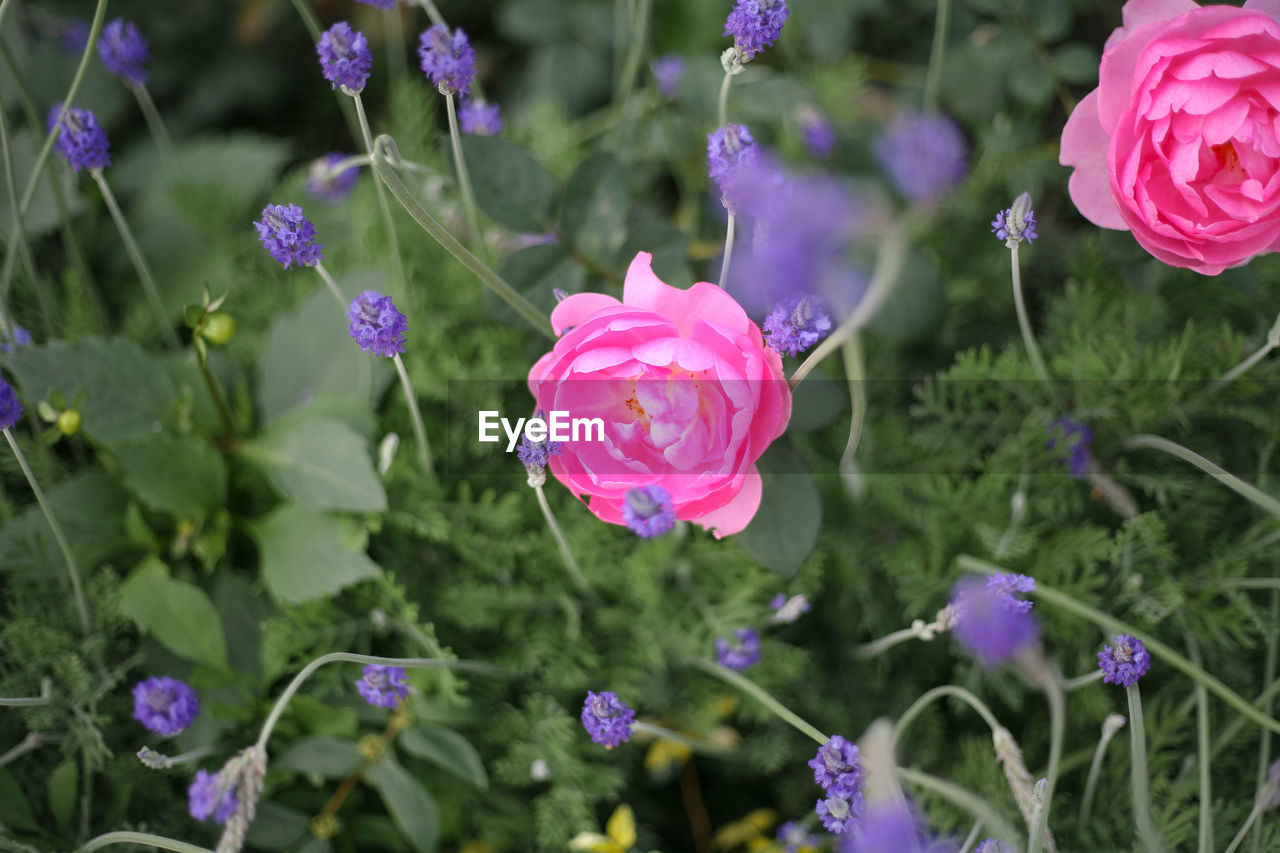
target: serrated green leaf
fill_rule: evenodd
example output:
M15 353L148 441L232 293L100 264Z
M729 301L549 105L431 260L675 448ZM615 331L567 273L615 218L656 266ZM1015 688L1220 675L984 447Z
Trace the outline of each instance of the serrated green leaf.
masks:
M590 157L583 161L570 178L565 188L561 206L560 233L565 244L576 249L588 258L608 264L625 240L628 199L624 175L621 167L613 155L601 153Z
M330 777L343 777L358 767L363 759L358 746L351 741L328 737L303 737L294 742L283 756L272 760L273 767Z
M169 433L160 435L145 443L118 446L115 451L125 471L125 484L146 504L154 509L169 512L181 518L188 518L206 515L225 505L228 473L224 457L206 441L190 435Z
M261 552L260 562L263 579L274 599L281 604L292 604L328 596L347 586L377 576L381 569L362 552L355 549L340 536L337 522L323 513L295 505L286 505L250 528Z
M388 811L410 845L419 853L432 853L436 848L439 829L439 812L434 797L412 776L399 764L389 759L384 759L372 765L366 777L379 792Z
M316 509L340 509L356 511L379 511L387 508L386 493L371 461L365 440L346 424L330 418L311 417L283 425L255 441L242 443L238 452L259 467L282 494L304 506Z
M480 790L487 790L489 784L487 774L479 754L466 738L453 730L423 722L419 722L401 734L398 743L405 752L436 764Z
M222 623L217 610L207 594L195 585L170 577L168 567L152 556L135 568L121 588L119 608L121 614L131 619L143 630L152 633L158 641L172 652L185 659L223 669L227 667L227 645Z
M551 212L555 194L555 181L549 172L524 149L498 136L463 135L462 140L463 155L467 164L477 205L496 222L518 232L542 233L550 230L553 224Z
M763 492L760 507L752 521L735 539L751 557L761 564L786 577L793 577L816 543L822 515L821 500L812 476L794 450L784 444L775 443L758 462L763 480Z

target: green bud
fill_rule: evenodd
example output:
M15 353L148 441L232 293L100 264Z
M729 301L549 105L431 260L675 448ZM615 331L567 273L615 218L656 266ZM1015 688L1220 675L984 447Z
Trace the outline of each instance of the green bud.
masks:
M233 338L236 330L234 318L226 312L216 312L208 315L201 333L206 340L215 345L225 345Z
M73 436L78 432L82 424L82 417L78 411L74 409L68 409L60 414L57 418L56 424L59 431L66 436Z

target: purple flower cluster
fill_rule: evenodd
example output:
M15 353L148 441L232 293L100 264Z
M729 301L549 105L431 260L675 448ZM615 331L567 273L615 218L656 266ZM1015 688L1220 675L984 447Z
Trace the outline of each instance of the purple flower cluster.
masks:
M1048 430L1051 435L1045 449L1054 449L1062 440L1066 454L1059 457L1059 461L1067 466L1069 475L1077 479L1083 479L1087 474L1091 465L1090 445L1093 437L1089 427L1065 416L1049 424Z
M816 296L804 295L791 297L781 301L765 319L763 326L768 345L778 352L793 357L813 346L832 329L831 320L821 307L821 300Z
M98 53L105 67L113 74L122 78L131 85L144 85L148 79L144 65L151 57L147 42L133 22L116 19L107 24L103 29L98 45Z
M304 216L302 209L295 204L283 205L269 205L263 210L261 220L254 223L258 230L260 239L275 260L283 264L286 269L293 263L306 266L316 266L323 258L323 244L317 243L315 226Z
M363 291L351 304L348 310L349 333L365 352L371 352L388 357L403 353L407 319L394 305L392 299L375 291Z
M759 633L755 629L747 628L736 631L732 642L723 637L717 637L715 644L718 664L734 671L742 671L758 663L762 656Z
M310 194L325 201L334 202L342 200L350 193L359 177L358 166L351 166L336 172L333 168L348 156L338 152L332 152L315 160L311 164L305 190Z
M822 113L811 107L805 107L798 112L797 117L804 143L809 152L815 157L823 159L829 157L835 148L837 139L834 128Z
M1013 593L1034 590L1034 580L1020 575L996 575L984 581L971 578L958 583L949 605L954 619L953 632L960 643L975 654L984 668L989 668L1009 659L1039 639L1039 622L1032 613L1030 603L1017 598Z
M16 350L21 349L32 344L33 340L30 332L22 327L15 324L12 329L13 339L12 344L5 342L0 344L0 353L7 354Z
M996 219L991 222L991 229L998 239L1007 244L1011 242L1015 243L1025 239L1029 244L1038 238L1037 227L1034 210L1028 209L1021 225L1016 222L1013 215L1012 207L997 213Z
M1103 681L1128 687L1133 685L1149 671L1151 662L1150 654L1140 640L1128 634L1123 634L1115 637L1112 641L1113 645L1106 645L1098 655L1100 668L1104 674Z
M199 702L193 689L182 681L166 676L154 676L136 684L133 689L134 708L133 717L151 732L166 736L172 736L186 729L200 712Z
M794 821L787 821L779 827L776 836L776 841L783 847L784 853L799 853L804 849L816 849L821 845L822 841L820 837L808 831L805 826Z
M830 832L841 834L854 827L866 808L862 792L863 776L858 746L839 735L833 735L818 751L815 757L807 763L813 769L815 782L822 787L826 796L818 800L815 809L825 828Z
M222 786L221 774L212 774L203 768L198 771L194 780L188 790L189 812L193 818L202 821L208 820L211 816L216 823L225 823L234 813L238 805L237 798L232 786L228 785L219 798L219 791Z
M58 148L76 172L83 168L100 169L111 164L109 139L91 111L73 107L65 109L60 103L51 108L46 125L51 131L55 125L59 128L57 143Z
M370 75L373 59L365 34L353 30L346 21L336 23L328 30L323 33L316 47L317 52L324 77L331 82L334 89L341 87L346 94L353 95L362 91Z
M0 430L6 430L14 426L23 414L23 408L14 390L4 379L0 377Z
M64 52L72 54L81 54L87 44L91 29L89 22L82 18L74 18L66 21L57 32L56 37L59 46Z
M786 0L739 0L727 18L723 35L733 37L735 48L744 61L752 59L755 55L772 45L780 35L784 24L790 14Z
M475 74L475 51L470 45L465 32L459 29L451 33L445 25L440 24L431 27L421 34L418 51L421 69L443 94L469 94L470 86Z
M736 175L743 166L755 162L759 156L759 150L747 128L740 124L727 124L708 135L707 155L709 176L715 181L720 190L726 208L733 209L737 207L734 189L737 185Z
M371 706L393 709L408 696L407 673L403 668L389 665L368 664L363 669L361 678L355 682L359 693Z
M676 98L679 84L685 70L685 60L677 55L669 54L656 58L651 65L651 71L660 92L667 98Z
M502 126L499 104L489 104L482 100L466 99L462 103L458 113L458 117L462 133L484 136L492 136L502 131Z
M531 441L526 432L516 450L517 456L522 463L528 468L544 468L548 462L551 456L563 454L563 443L552 441L548 439L538 442ZM541 419L543 415L542 411L538 410L533 417Z
M869 809L855 832L847 835L839 853L955 853L955 844L930 838L918 816L910 806L897 803L880 802Z
M915 203L933 203L947 191L964 179L968 170L968 146L958 126L946 115L909 112L899 112L873 146L876 160L902 195Z
M619 700L615 693L608 691L597 693L589 691L581 712L581 722L593 741L611 749L628 740L631 735L631 727L635 720L635 712Z
M670 493L658 483L644 486L633 487L626 494L623 509L624 523L641 538L650 538L668 533L674 528L677 518Z

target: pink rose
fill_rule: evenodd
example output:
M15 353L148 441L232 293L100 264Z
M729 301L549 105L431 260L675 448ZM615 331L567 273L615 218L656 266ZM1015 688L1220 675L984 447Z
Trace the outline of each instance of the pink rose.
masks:
M761 478L754 462L786 428L791 412L791 394L784 379L780 355L764 346L761 331L734 299L716 285L701 282L684 291L665 284L651 271L651 254L638 253L626 275L622 302L606 294L584 293L568 297L555 308L550 319L561 339L530 369L529 388L542 412L567 412L571 418L598 417L604 421L603 441L567 441L561 453L548 462L553 475L604 521L623 525L625 497L631 488L655 484L666 488L678 518L696 522L721 537L742 531L753 517L761 501Z
M1081 214L1100 227L1131 230L1136 240L1161 262L1213 275L1280 247L1280 12L1280 0L1248 0L1242 8L1220 5L1201 7L1191 0L1131 0L1123 7L1123 24L1107 41L1101 63L1099 85L1072 112L1062 135L1060 161L1075 168L1068 188Z

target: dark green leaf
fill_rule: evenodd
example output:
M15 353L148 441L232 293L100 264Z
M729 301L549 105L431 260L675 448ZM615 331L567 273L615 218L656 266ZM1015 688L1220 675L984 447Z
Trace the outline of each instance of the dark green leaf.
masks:
M170 577L168 568L156 558L148 558L134 570L121 588L119 607L121 614L135 621L142 630L152 633L161 644L180 657L222 669L227 668L227 646L222 624L217 611L209 597L200 587Z
M125 524L125 512L131 498L115 478L100 472L90 472L64 482L47 493L48 502L82 568L95 565L103 558L130 546ZM33 504L5 522L0 531L0 571L45 572L65 576L65 561L57 545L45 516L38 506Z
M259 545L262 576L267 588L279 603L288 604L317 599L330 595L347 586L377 576L381 569L361 551L356 550L340 536L336 520L320 512L294 505L286 505L261 522L251 526L251 531Z
M1056 50L1053 55L1053 62L1056 74L1066 82L1074 84L1097 84L1100 64L1100 57L1096 48L1081 42L1071 42Z
M401 734L398 743L406 752L440 766L482 791L488 788L488 777L479 754L466 738L453 730L423 722L419 722Z
M552 226L551 210L555 193L555 180L526 150L498 136L464 135L462 139L462 146L478 206L495 221L514 231L540 233L550 230Z
M570 178L565 188L561 210L561 236L565 243L587 257L602 263L608 263L627 237L625 228L628 201L624 175L621 167L611 154L597 154L583 161Z
M763 480L763 493L760 507L752 522L735 538L745 551L761 564L788 578L793 577L816 543L822 515L820 496L812 477L797 453L785 444L775 443L758 462Z
M38 826L29 804L18 782L6 768L0 767L0 824L15 830L36 830Z
M125 484L146 504L154 509L169 512L181 518L188 518L207 515L225 504L228 472L224 457L206 441L190 435L173 433L159 435L145 443L122 445L115 450L125 471Z
M871 331L888 339L898 341L919 341L931 339L940 328L945 318L946 308L946 296L938 271L931 262L918 253L910 252L907 257L895 289L869 324Z
M294 742L283 756L272 761L273 767L330 777L343 777L357 768L363 759L358 746L351 741L327 737L304 737Z
M436 847L439 828L439 817L438 808L432 795L400 765L389 759L385 759L373 764L366 777L379 792L391 816L411 846L419 853L433 853Z
M536 245L514 252L505 259L500 269L500 276L524 295L540 310L549 315L557 302L553 291L558 288L569 293L576 293L584 289L586 271L581 265L573 261L563 247L556 245ZM515 323L513 311L495 298L492 310L495 321Z
M330 418L310 417L303 420L283 425L254 441L242 444L238 452L261 468L281 494L304 506L319 509L341 509L357 511L378 511L386 508L386 494L371 461L365 440L346 424Z
M79 768L74 759L66 759L57 765L51 772L46 781L50 808L59 826L65 827L70 821L78 795Z
M269 801L259 803L255 816L247 835L247 843L249 847L271 850L281 850L296 844L308 831L310 822L307 815L289 808Z

